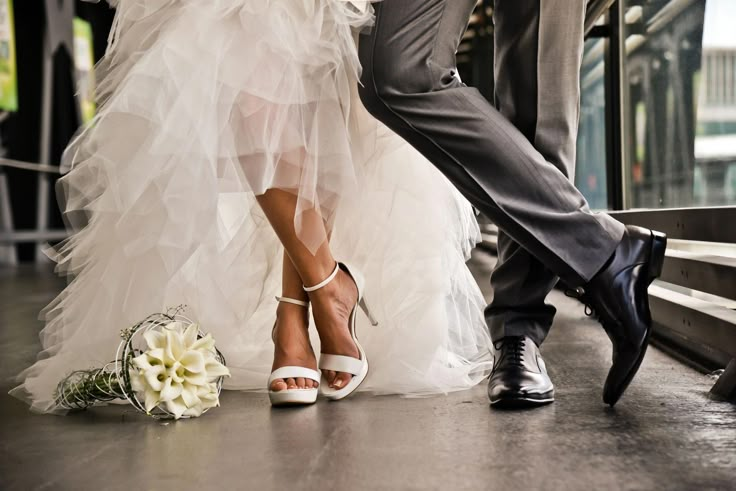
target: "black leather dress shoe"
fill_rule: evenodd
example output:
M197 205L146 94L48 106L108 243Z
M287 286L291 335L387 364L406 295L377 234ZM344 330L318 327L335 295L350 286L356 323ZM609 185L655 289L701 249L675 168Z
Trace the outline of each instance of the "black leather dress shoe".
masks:
M627 226L624 236L609 262L585 287L581 298L599 320L613 344L613 362L604 386L603 401L612 406L618 401L639 369L647 348L651 331L651 318L648 296L648 287L652 281L660 275L664 259L667 239L665 234L634 226Z
M554 387L547 373L545 364L537 346L528 336L507 336L496 343L496 356L488 387L489 398L492 406L502 408L514 408L531 407L550 403L554 401Z

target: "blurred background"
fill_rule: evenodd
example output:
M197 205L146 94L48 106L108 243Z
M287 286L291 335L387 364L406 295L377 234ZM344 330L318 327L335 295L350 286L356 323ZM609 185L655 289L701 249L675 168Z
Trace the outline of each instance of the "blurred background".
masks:
M56 242L66 235L56 202L53 183L59 176L59 163L63 150L78 128L94 115L94 80L93 65L104 53L114 12L107 4L64 0L0 0L0 128L0 156L12 160L0 162L0 263L43 260L38 247L48 241Z
M736 20L736 0L621 0L616 2L589 1L588 30L581 80L582 94L576 184L595 209L663 208L728 205L736 205L736 32L733 27ZM481 88L487 97L492 98L492 0L477 10L461 59L460 71L466 81Z

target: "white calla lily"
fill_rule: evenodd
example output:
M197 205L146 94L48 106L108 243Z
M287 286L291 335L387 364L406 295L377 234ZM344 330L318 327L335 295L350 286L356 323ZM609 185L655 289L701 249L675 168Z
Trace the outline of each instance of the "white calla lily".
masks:
M172 378L167 378L164 383L164 386L160 392L160 401L170 401L176 399L181 395L182 389L182 385L178 383L172 382Z
M215 345L214 339L212 338L211 334L207 334L207 335L199 339L194 343L192 345L190 349L197 350L213 350Z
M194 417L198 416L208 409L219 405L219 392L215 381L221 377L230 375L229 371L216 357L214 338L208 334L198 339L199 327L195 324L186 324L176 321L163 326L161 331L148 331L144 335L148 350L133 359L130 377L132 389L145 401L145 408L148 413L158 406L162 406L177 419L183 416Z
M160 332L151 330L144 333L143 336L146 341L148 346L151 350L164 347L166 342L165 335Z
M158 392L162 390L164 386L164 381L166 378L165 370L163 366L157 365L159 366L153 366L149 369L142 370L143 377L146 382L147 387Z
M188 351L181 356L180 361L181 365L186 368L187 371L194 373L200 373L204 371L206 366L205 356L199 351Z
M146 387L145 383L145 379L142 374L138 371L131 369L129 375L130 377L131 387L134 392L144 392Z
M159 396L159 392L154 390L150 388L145 388L145 407L147 412L152 411L160 402Z
M183 384L183 389L181 395L182 398L187 407L191 408L201 403L201 401L197 394L197 387L188 383Z
M230 374L229 370L223 365L219 362L213 358L213 359L207 362L205 366L205 372L210 379L215 378L215 379L224 376L229 376Z
M199 326L196 324L191 324L187 326L184 332L184 345L190 347L196 343L198 335L199 330Z
M149 357L146 353L139 356L134 358L133 358L132 362L134 366L142 370L149 370L153 367L149 361Z
M181 418L188 408L187 407L182 398L178 398L174 400L166 401L165 405L167 410L171 413L173 413L176 419Z
M144 354L147 358L148 363L152 365L163 365L166 359L165 352L163 348L155 348L151 349Z

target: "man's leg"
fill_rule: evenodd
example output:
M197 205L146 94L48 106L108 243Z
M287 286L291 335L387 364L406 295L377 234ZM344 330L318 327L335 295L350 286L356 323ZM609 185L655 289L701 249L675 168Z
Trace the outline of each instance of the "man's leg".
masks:
M363 68L361 95L363 102L372 113L417 148L449 178L476 208L488 216L506 233L570 284L576 286L588 282L606 263L623 236L624 226L607 215L592 213L584 198L561 171L534 148L527 138L474 89L461 83L456 76L455 54L476 0L385 0L376 4L376 23L370 33L361 37L360 51Z
M536 150L529 140L475 90L464 85L456 77L455 54L476 0L384 0L376 5L376 23L371 32L360 39L360 55L363 68L361 98L368 110L425 155L467 198L478 209L489 217L511 238L572 286L585 286L584 298L596 311L613 344L613 361L604 389L604 401L612 405L616 403L638 371L648 344L651 327L647 293L648 284L661 273L666 237L656 232L636 227L626 227L607 215L592 213L583 197L562 172ZM516 364L530 354L522 343L511 355Z
M542 0L534 1L496 0L494 7L495 88L496 106L524 135L546 159L568 177L574 175L574 171L580 95L579 81L584 39L585 0ZM485 313L494 341L510 336L528 336L539 346L545 338L553 321L555 308L544 300L558 281L558 277L501 230L498 239L498 262L491 277L494 297Z

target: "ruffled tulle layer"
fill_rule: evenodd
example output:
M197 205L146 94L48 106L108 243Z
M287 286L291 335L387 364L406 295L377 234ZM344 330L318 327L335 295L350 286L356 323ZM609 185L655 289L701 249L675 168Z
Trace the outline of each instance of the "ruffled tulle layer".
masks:
M100 69L101 108L98 117L70 146L65 157L73 170L59 182L66 201L66 216L79 230L52 252L60 270L74 279L43 313L47 324L41 335L44 350L13 392L41 411L50 411L56 382L69 371L102 365L113 357L121 329L165 308L186 303L189 315L214 335L233 374L225 388L264 390L272 359L271 331L280 284L282 249L254 197L273 187L290 190L298 196L297 228L304 243L314 248L324 239L299 228L302 212L316 208L333 228L332 246L336 256L359 266L367 277L366 293L381 325L373 329L361 318L360 335L371 361L371 374L361 389L375 392L420 395L464 389L478 383L488 373L491 343L482 317L483 297L464 263L480 234L471 208L439 173L414 150L374 120L360 107L355 91L359 69L353 32L370 23L370 9L364 12L341 0L282 1L278 0L120 0L110 51Z
M110 52L101 65L100 100L110 108L99 117L137 118L135 122L108 121L106 128L92 128L69 149L74 165L83 165L86 159L110 155L115 162L160 157L201 159L221 173L237 173L249 192L260 194L271 188L292 190L298 197L296 224L301 239L313 252L326 238L301 225L303 211L317 209L329 225L333 223L339 197L355 187L354 150L350 143L351 93L359 67L353 31L371 23L371 10L362 11L344 0L312 0L293 2L278 0L120 0ZM128 142L137 142L122 155L119 146L110 142L109 126L136 124L147 133L132 135Z

